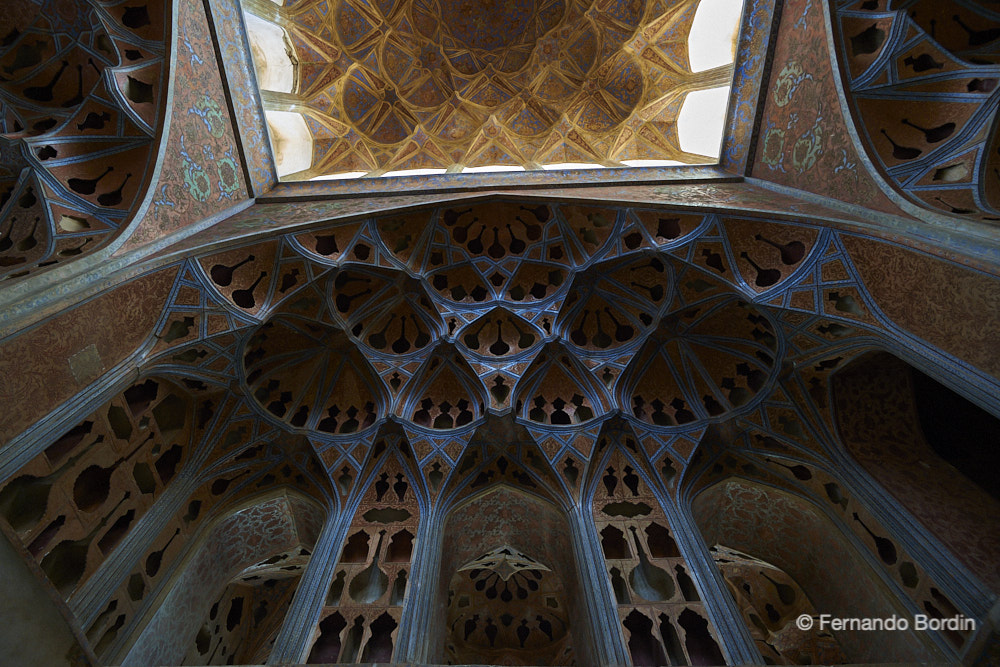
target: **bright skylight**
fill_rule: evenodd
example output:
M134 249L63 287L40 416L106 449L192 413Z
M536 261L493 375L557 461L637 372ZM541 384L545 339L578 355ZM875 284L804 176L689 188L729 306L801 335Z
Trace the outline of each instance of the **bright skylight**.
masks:
M286 175L296 173L311 167L313 139L307 125L302 115L294 112L277 111L265 110L265 116L275 161L277 174L279 178Z
M258 85L261 90L291 93L294 87L295 75L294 66L286 50L284 32L281 27L249 13L244 13L251 50L257 75Z
M692 92L687 95L679 114L677 123L680 147L687 152L717 158L720 154L730 89L730 85L717 88Z
M666 0L662 3L623 3L616 11L612 28L574 9L572 0L517 0L521 18L509 24L483 17L502 16L509 3L471 4L480 12L471 23L461 1L407 0L403 12L393 9L401 4L376 0L348 0L304 6L284 2L280 11L259 0L246 3L246 24L280 181L332 181L448 174L449 178L505 172L651 168L716 164L719 158L744 0ZM642 58L635 51L635 37L645 40ZM600 182L603 173L580 177ZM673 75L661 76L667 62Z
M692 72L698 72L733 63L735 56L738 30L743 6L743 0L701 0L695 15L688 41L688 53Z

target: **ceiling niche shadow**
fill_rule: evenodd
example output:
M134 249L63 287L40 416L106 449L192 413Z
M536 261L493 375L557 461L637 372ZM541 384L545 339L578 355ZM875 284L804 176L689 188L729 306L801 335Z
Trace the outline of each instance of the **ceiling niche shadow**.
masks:
M841 441L848 453L994 591L1000 590L1000 573L995 566L995 555L1000 548L1000 484L994 474L1000 464L1000 420L888 352L878 351L863 355L836 373L831 380L836 423Z
M428 639L438 646L437 664L552 665L589 664L580 641L589 635L568 523L563 513L550 503L500 485L450 511L445 530L436 622Z
M752 635L762 635L773 644L779 641L792 642L778 651L761 650L777 664L810 664L821 657L827 664L837 664L826 637L821 636L818 624L809 632L794 632L795 619L810 606L816 613L841 618L885 618L906 613L900 600L893 595L836 524L809 500L777 489L732 476L701 491L692 503L692 513L707 545L725 545L725 551L716 546L714 556L726 581L742 577L735 602L744 614ZM827 628L842 653L841 663L924 662L940 658L915 630L871 632L842 630L833 633ZM746 572L728 572L737 554L740 568L753 573L748 582ZM750 615L752 610L768 631L764 633ZM775 583L768 582L762 575L767 574Z
M302 526L322 526L325 511L312 501L289 490L254 497L228 508L187 547L183 559L159 600L127 646L123 647L120 660L111 659L116 664L163 664L179 665L256 664L266 661L314 548L316 534L313 529L302 530Z

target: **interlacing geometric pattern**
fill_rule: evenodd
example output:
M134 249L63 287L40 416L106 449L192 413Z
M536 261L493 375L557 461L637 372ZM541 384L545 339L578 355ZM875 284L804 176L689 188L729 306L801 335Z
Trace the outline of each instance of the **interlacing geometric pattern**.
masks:
M839 478L827 473L838 427L830 391L830 375L873 348L892 326L873 303L845 249L850 236L817 226L763 218L660 208L534 199L480 198L335 222L322 220L179 260L163 314L141 350L140 379L66 432L0 489L0 511L80 619L102 660L144 663L262 656L279 643L277 616L293 613L297 580L318 568L312 557L326 510L344 518L333 552L322 557L329 574L306 632L311 661L391 660L410 605L422 522L444 514L457 524L444 530L456 540L487 520L526 527L481 544L463 538L441 576L453 594L446 647L453 659L536 650L567 656L583 650L572 627L581 590L569 552L532 527L541 515L568 541L564 508L583 506L605 560L596 586L607 586L626 648L637 665L681 659L718 661L724 637L680 536L673 505L720 496L735 476L753 488L786 489L801 505L825 508L915 604L947 613L959 607ZM779 597L738 602L749 624L772 604L755 636L770 657L857 654L857 647L787 627L800 602ZM719 544L747 552L761 531L737 521L712 538L710 503L699 529ZM210 526L216 517L235 523L259 514L267 541L245 542ZM82 518L70 521L53 502L30 512L32 495L44 487L72 499ZM807 590L815 584L788 562L768 577ZM759 573L722 568L729 581L767 582ZM227 568L186 568L187 557L206 562L225 556ZM177 608L211 610L189 629ZM923 656L900 634L893 655ZM499 511L517 500L525 511L516 521ZM945 639L958 651L972 635L952 632ZM260 637L239 630L240 617L260 628ZM758 502L764 492L748 491L732 502ZM111 594L95 587L118 570ZM828 605L853 604L829 589ZM105 476L120 493L99 493ZM829 537L830 548L849 549L842 538ZM523 540L504 556L508 537ZM113 441L116 454L92 445ZM749 508L767 517L766 501ZM153 607L169 591L170 605Z
M130 3L78 0L47 2L43 11L32 0L20 0L5 4L5 25L0 36L0 280L25 277L39 268L61 263L89 253L111 238L127 221L152 172L153 145L163 121L165 96L164 42L169 38L165 22L170 3L157 0Z
M1000 13L984 2L944 3L927 0L879 0L863 2L841 0L835 10L845 87L850 91L857 125L869 152L893 184L919 204L956 215L992 222L1000 221L1000 133L997 129L998 86L1000 79ZM790 86L798 72L783 72Z
M264 411L298 430L353 438L375 429L392 414L432 437L470 431L487 415L513 413L526 423L569 428L619 412L654 427L680 427L747 407L775 373L780 352L773 319L748 303L748 297L780 287L805 260L819 232L775 223L756 224L752 235L735 223L728 233L715 217L570 205L556 206L498 202L422 211L303 233L198 259L204 280L236 309L262 322L242 349L246 387Z
M290 93L265 99L266 107L303 113L313 141L312 167L289 176L292 181L351 171L379 175L387 171L434 168L501 166L535 169L544 164L585 163L619 167L627 160L671 160L693 164L714 163L715 157L682 151L676 123L687 93L730 85L734 66L730 63L693 73L686 43L700 0L640 2L633 0L528 0L469 2L454 0L372 2L349 0L333 5L315 0L296 0L274 11L294 51L295 84Z

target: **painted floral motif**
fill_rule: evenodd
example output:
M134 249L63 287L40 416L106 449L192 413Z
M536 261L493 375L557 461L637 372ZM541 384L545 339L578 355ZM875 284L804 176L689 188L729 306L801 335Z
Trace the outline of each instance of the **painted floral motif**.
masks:
M785 136L785 131L779 128L771 126L767 129L764 139L764 146L761 159L762 162L772 169L779 169L785 171L781 164L783 155Z
M795 61L789 61L779 73L775 82L772 96L775 103L780 107L786 106L791 100L793 95L803 81L813 79L812 75L805 72L800 64Z
M817 160L823 153L823 137L822 116L819 116L811 129L804 134L796 141L791 153L792 165L801 173L807 171L815 165Z
M213 99L207 95L203 95L201 99L191 108L189 109L188 113L197 115L204 121L209 131L213 137L220 138L224 135L226 124L219 104Z
M784 21L775 46L772 82L762 121L762 135L757 147L757 174L781 184L898 215L899 210L880 190L857 157L853 142L840 111L840 102L833 84L835 73L831 67L822 5L808 0L789 0L782 12L784 16L801 18ZM842 146L846 152L824 150L829 146ZM815 178L820 171L827 177Z
M238 166L235 136L225 103L225 95L204 9L200 3L178 5L177 58L175 62L173 111L175 122L162 146L163 156L181 156L181 159L165 159L158 181L151 187L157 194L147 216L141 221L124 247L126 249L152 241L217 212L246 196L243 170Z

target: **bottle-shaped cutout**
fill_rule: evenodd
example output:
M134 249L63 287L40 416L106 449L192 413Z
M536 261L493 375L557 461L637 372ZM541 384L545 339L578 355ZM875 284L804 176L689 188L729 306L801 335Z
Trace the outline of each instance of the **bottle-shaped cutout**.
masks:
M584 309L582 318L580 319L578 327L572 331L571 330L570 337L571 341L577 346L582 347L587 344L587 337L584 329L586 325L587 318L589 317L590 312L588 309Z
M943 204L950 209L950 212L955 214L962 215L966 215L974 213L975 211L971 209L957 207L947 202L940 197L935 197L933 198Z
M648 294L650 299L655 302L658 302L662 300L664 295L664 289L661 284L657 284L650 287L634 281L630 281L630 286L644 291ZM724 268L720 268L719 271L724 271Z
M852 518L859 523L875 542L876 548L880 557L886 564L891 565L895 564L897 560L897 554L895 546L891 540L874 534L860 518L855 511Z
M397 473L395 476L395 482L393 485L393 489L400 503L404 501L406 492L408 488L408 483L406 482L402 473Z
M84 121L77 124L78 131L88 130L91 129L98 130L103 129L105 125L110 119L110 113L105 111L99 114L95 112L89 112Z
M778 243L767 238L760 234L755 234L755 240L764 242L779 250L782 263L789 266L798 263L804 257L806 249L804 244L800 241L792 241L782 244Z
M82 254L84 248L93 238L87 237L80 245L64 249L59 251L58 255L64 257L69 257L76 256Z
M443 213L442 219L445 225L449 227L454 226L455 224L461 216L472 211L472 207L464 210L448 209Z
M344 642L340 658L339 663L354 663L357 659L364 633L364 617L359 615L355 619L351 628L348 632Z
M46 526L46 528L37 535L28 546L28 550L32 556L37 558L45 549L65 523L66 515L60 515Z
M493 236L493 240L486 252L494 259L501 259L506 253L504 246L499 241L499 228L495 226L492 228Z
M992 28L980 30L972 28L965 23L959 15L955 14L952 18L968 34L968 45L971 47L977 47L988 43L1000 38L1000 28Z
M905 118L900 123L918 130L924 134L925 140L929 143L937 143L949 137L953 133L957 125L953 122L947 122L932 128L925 128L914 123Z
M407 571L401 569L397 574L393 585L392 592L390 597L389 604L395 606L401 606L404 599L407 583Z
M262 279L267 276L267 271L261 271L257 278L248 288L235 290L231 296L234 303L240 307L246 309L250 309L256 307L256 300L254 296L254 292Z
M468 241L467 246L468 248L473 254L478 255L482 253L484 248L482 238L486 230L486 226L482 224L478 235Z
M325 603L325 606L339 606L339 602L343 591L345 581L346 571L344 570L339 570L329 588Z
M210 491L214 496L218 496L222 494L228 489L231 484L241 477L250 473L252 470L246 470L230 478L223 478L217 479L211 484Z
M645 599L653 602L670 600L674 595L675 589L673 579L666 571L650 562L647 557L635 527L633 525L629 528L632 533L639 559L639 564L633 568L629 575L629 582L633 591Z
M251 254L244 259L231 266L220 264L216 264L212 266L209 273L211 278L215 284L221 287L226 287L231 284L236 270L237 269L247 263L255 260L255 256Z
M417 349L420 349L426 346L430 341L430 334L422 329L419 319L415 316L411 316L414 324L417 330L417 334L414 340L414 344Z
M17 252L24 252L32 249L39 243L35 236L40 219L37 215L34 220L30 234L26 237L22 239L17 243L16 248Z
M47 84L40 86L34 86L25 88L23 92L24 96L32 100L40 102L50 102L53 98L53 91L64 71L69 65L68 60L63 60L60 67Z
M64 598L73 590L85 572L89 547L98 532L103 529L107 522L130 497L128 491L113 509L84 537L76 540L65 540L59 543L41 560L40 567L52 584Z
M77 78L78 85L76 94L74 96L62 103L62 108L67 108L74 107L80 104L84 100L83 91L83 87L82 74L83 66L78 64L76 67L78 75Z
M283 294L293 287L298 283L298 277L300 274L299 268L293 268L290 272L282 276L282 278L278 292Z
M604 332L600 311L594 310L597 323L597 331L592 340L593 345L599 349L604 349L609 348L613 341L610 335L605 330Z
M678 564L674 567L677 577L677 581L685 601L694 602L701 601L693 581L682 566Z
M529 330L521 331L520 327L515 322L511 322L519 335L518 340L518 346L522 349L526 349L532 346L536 339L535 335Z
M132 452L125 456L119 458L107 466L94 464L81 471L74 482L73 491L73 497L76 507L85 512L94 511L104 504L110 493L110 480L116 469L127 460L143 449L145 444L155 436L151 432L146 440L136 446Z
M32 42L25 40L19 45L13 62L8 66L2 68L5 73L9 75L14 74L16 71L37 65L42 62L45 47L48 45L48 40L41 39L37 39ZM2 46L6 47L8 44L6 40Z
M930 53L922 53L917 56L909 56L904 59L904 64L912 69L916 73L923 72L932 69L943 69L944 63L935 61Z
M496 339L490 346L488 351L495 356L502 356L511 350L510 346L507 342L503 340L502 333L502 329L503 323L502 319L499 318L494 321L497 331Z
M618 480L613 467L608 467L606 470L606 474L602 477L602 481L606 489L609 498L614 496L614 492L618 484Z
M396 317L396 313L391 313L384 326L379 330L369 336L367 340L369 346L375 349L382 350L387 346L388 342L385 334Z
M478 217L474 217L471 221L464 225L458 226L452 231L452 235L455 241L460 244L465 243L468 239L468 234L471 226L478 222Z
M865 55L875 53L881 46L885 39L886 34L884 30L880 29L876 23L872 23L869 27L850 38L852 52L854 56Z
M986 78L986 79L977 77L969 81L967 85L967 92L976 92L989 93L996 87L997 79L993 78Z
M0 253L7 251L13 246L13 241L11 238L11 234L13 230L14 226L17 221L17 216L12 216L6 230L0 238Z
M82 195L92 195L96 190L97 184L109 173L113 170L113 166L108 165L103 173L96 177L87 179L79 178L70 178L67 182L68 186L75 192Z
M370 287L353 294L348 294L341 291L342 287L338 276L337 284L334 285L337 292L335 302L338 312L342 313L346 313L351 309L352 305L355 300L372 293L373 291ZM343 281L343 285L357 281L370 282L370 280L362 277L357 279L347 279Z
M125 87L125 93L129 100L137 104L147 104L155 101L154 86L148 83L128 75Z
M909 160L914 159L923 153L920 149L904 146L896 143L884 128L879 130L883 134L893 147L892 154L896 159L905 160Z
M515 220L519 222L524 226L527 239L530 241L536 241L541 238L542 226L538 224L528 223L519 216L515 216Z
M150 554L145 561L145 571L148 577L155 577L159 571L162 564L162 560L165 553L174 539L178 536L181 529L177 528L172 536L162 548Z
M762 576L773 585L778 595L780 601L786 606L794 603L796 599L796 594L794 588L784 583L776 581L765 573L761 572Z
M357 603L368 604L377 600L384 594L388 587L389 583L388 577L379 565L380 555L382 544L386 531L380 531L373 558L372 563L353 578L348 589L350 597Z
M526 249L526 245L525 241L521 239L514 233L510 224L506 225L510 239L509 249L514 255L519 255Z
M812 478L812 474L806 466L799 465L789 466L765 457L766 461L785 468L789 470L796 478L802 481L806 481Z
M756 272L755 283L758 287L769 287L778 282L781 278L781 273L779 269L763 268L760 266L750 257L746 251L740 253L740 256L750 264Z
M407 314L400 317L400 332L398 338L392 343L391 348L396 354L403 354L409 351L411 344L406 335L406 326Z
M98 203L102 206L115 206L121 203L123 199L123 190L126 184L133 174L129 171L117 189L99 195L97 198Z
M32 475L23 475L9 482L0 493L0 513L15 531L19 532L38 522L45 514L51 487L63 474L80 460L87 451L84 450L47 475L40 477Z
M620 343L630 340L635 334L634 328L626 323L620 322L609 307L605 307L604 310L611 319L615 327L615 332L614 336L616 341Z
M315 237L315 250L319 255L328 256L340 251L334 234Z
M611 581L617 604L622 605L631 604L631 599L625 582L620 570L616 567L612 567L609 571L611 577Z

